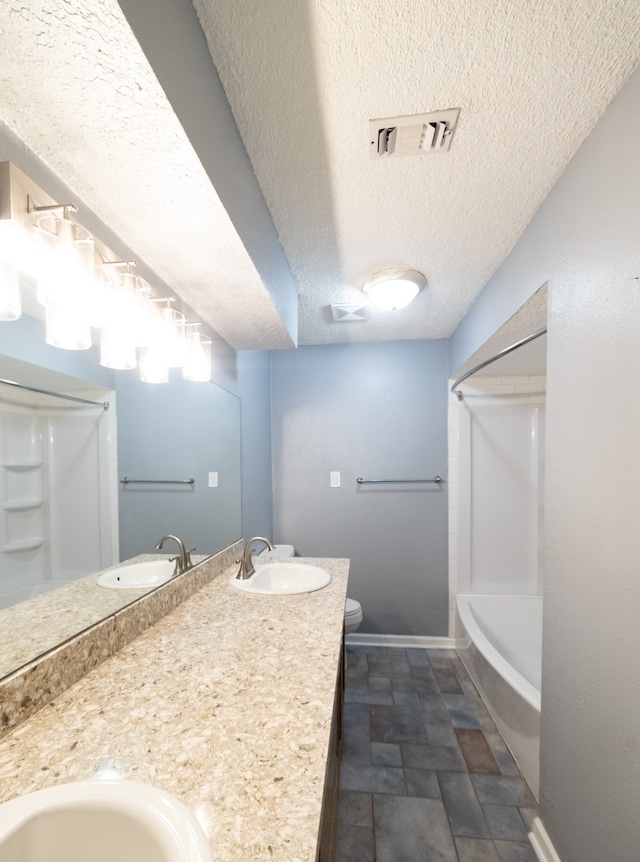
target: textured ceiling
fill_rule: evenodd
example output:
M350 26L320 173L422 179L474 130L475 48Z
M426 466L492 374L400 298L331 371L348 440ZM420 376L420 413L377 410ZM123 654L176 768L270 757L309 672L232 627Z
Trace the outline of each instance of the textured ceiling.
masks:
M640 59L640 7L639 3L550 0L369 0L365 3L346 3L342 0L269 0L194 0L210 49L300 290L300 344L449 336L482 287L503 260L592 126ZM450 152L384 162L368 160L368 119L460 107L460 120ZM419 269L427 276L428 287L404 312L375 312L367 323L329 323L329 302L359 303L364 279L374 271L399 265Z
M232 345L246 347L291 347L288 335L244 247L115 0L44 0L36 4L2 3L0 9L0 119L78 195L124 242Z
M194 0L208 44L298 288L300 344L447 337L509 251L568 162L640 58L640 6L636 0L518 0L369 0L365 3L320 0ZM33 5L14 1L0 6L0 117L125 243L235 347L286 347L292 343L251 259L160 84L159 60L150 66L115 0L45 0ZM377 163L368 159L368 119L461 107L459 126L449 153ZM399 266L415 267L426 274L428 286L405 312L374 312L367 322L332 323L330 302L361 303L364 278L375 270ZM168 27L163 16L147 14L150 28ZM189 50L181 46L182 61L189 64Z

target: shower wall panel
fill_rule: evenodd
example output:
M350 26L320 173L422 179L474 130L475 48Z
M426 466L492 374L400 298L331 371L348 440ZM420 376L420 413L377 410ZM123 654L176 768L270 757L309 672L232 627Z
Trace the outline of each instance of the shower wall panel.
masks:
M101 479L101 465L106 455L105 448L104 413L61 411L45 419L45 428L50 534L50 565L52 577L69 580L86 576L111 564L110 545L110 529L111 507L104 483Z
M2 508L0 520L0 594L11 594L17 590L28 588L45 577L47 572L45 514L44 516L42 438L40 420L29 410L19 406L0 404L0 455L2 466L0 477L0 501Z
M539 570L541 477L540 463L543 452L544 406L512 403L472 406L470 410L470 535L471 591L475 593L536 595L541 591Z
M479 377L461 384L465 399L460 402L451 394L449 406L449 465L450 483L449 540L450 633L455 633L455 598L458 593L524 595L541 595L543 574L542 547L544 517L545 401L546 379L542 376L518 377Z
M111 564L114 560L112 522L112 484L110 470L108 422L103 411L56 410L38 406L0 402L0 608L47 591L58 583L86 576Z

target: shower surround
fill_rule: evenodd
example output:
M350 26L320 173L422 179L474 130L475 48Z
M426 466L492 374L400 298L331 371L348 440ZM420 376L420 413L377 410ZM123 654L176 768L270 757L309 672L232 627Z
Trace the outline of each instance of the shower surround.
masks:
M28 404L1 400L0 405L0 548L2 559L0 575L0 607L7 607L109 566L117 557L117 538L115 420L113 408L106 411L101 407L53 407L39 402Z
M478 376L460 387L464 394L462 402L450 394L449 412L450 556L449 634L458 640L460 652L534 792L538 789L539 753L542 591L543 574L542 543L544 525L545 377L494 377ZM529 614L514 626L511 621Z

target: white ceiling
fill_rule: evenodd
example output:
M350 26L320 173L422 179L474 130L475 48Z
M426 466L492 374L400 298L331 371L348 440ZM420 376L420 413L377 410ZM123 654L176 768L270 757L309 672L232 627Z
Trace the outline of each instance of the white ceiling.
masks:
M384 0L350 3L340 0L195 0L194 4L234 116L299 290L299 344L448 337L482 288L501 263L587 134L640 59L640 4L635 0L545 0ZM43 0L36 10L16 1L0 10L0 118L161 277L235 347L287 347L290 338L239 233L230 220L205 170L202 143L191 143L155 73L114 0ZM377 162L368 159L368 119L461 107L459 126L449 153ZM374 312L367 322L331 323L330 302L361 303L365 276L380 269L401 266L419 269L427 276L428 286L405 312ZM148 19L155 29L165 26L162 14ZM180 45L182 61L189 64L189 52Z

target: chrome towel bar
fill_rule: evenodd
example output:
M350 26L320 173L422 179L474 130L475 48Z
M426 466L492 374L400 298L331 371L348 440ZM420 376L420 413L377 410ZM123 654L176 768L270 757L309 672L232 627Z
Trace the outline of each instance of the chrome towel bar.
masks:
M426 483L431 483L440 484L445 481L437 474L434 478L408 479L366 479L359 477L355 480L359 484L403 484Z
M133 479L126 476L119 480L123 484L135 483L140 484L179 484L194 485L196 479L192 478L184 480L157 480Z

